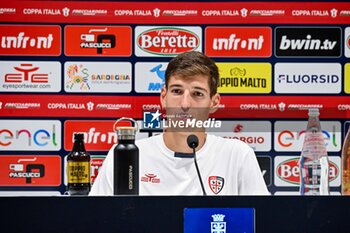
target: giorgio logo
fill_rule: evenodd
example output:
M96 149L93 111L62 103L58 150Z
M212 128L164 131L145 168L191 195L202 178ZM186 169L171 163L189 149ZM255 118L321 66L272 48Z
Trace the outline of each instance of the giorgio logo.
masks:
M65 26L65 54L69 56L86 56L90 55L103 56L131 56L131 28L126 26Z
M60 185L61 181L61 160L60 156L48 156L44 155L38 156L20 156L13 155L9 156L0 156L0 186L56 186Z
M341 28L335 27L277 27L275 30L276 56L279 57L341 57Z
M1 123L4 127L0 127L0 150L25 150L56 151L60 150L61 145L60 141L61 133L61 123L58 121L38 121L6 120L2 120Z
M201 34L201 27L184 27L180 28L174 27L136 27L136 35L135 42L137 46L136 53L137 56L155 56L159 55L172 56L176 55L180 53L191 51L196 51L200 50L201 40L200 42Z
M28 25L0 25L0 54L5 55L35 55L58 56L61 54L61 30L60 26Z

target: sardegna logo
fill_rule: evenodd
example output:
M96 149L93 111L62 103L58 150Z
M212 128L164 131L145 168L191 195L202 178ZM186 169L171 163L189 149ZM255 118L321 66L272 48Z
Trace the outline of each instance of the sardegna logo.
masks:
M136 56L142 57L157 56L175 56L180 53L192 51L201 51L201 41L202 31L200 27L153 27L139 26L135 28L135 52Z
M275 156L275 186L298 186L300 181L300 174L299 161L300 157L284 156ZM330 186L340 186L340 157L333 156L329 156L329 178Z

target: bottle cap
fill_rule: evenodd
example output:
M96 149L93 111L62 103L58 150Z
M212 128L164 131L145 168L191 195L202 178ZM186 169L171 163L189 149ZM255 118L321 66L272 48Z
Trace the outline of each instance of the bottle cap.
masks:
M84 134L80 133L75 133L74 136L74 140L84 140Z
M319 116L320 115L319 110L318 108L309 108L308 115L311 116Z
M116 121L114 125L114 129L117 133L118 137L118 139L127 140L133 140L135 139L135 135L138 130L138 126L137 122L133 119L132 118L122 117ZM118 122L120 122L121 121L128 121L133 122L135 126L117 126Z

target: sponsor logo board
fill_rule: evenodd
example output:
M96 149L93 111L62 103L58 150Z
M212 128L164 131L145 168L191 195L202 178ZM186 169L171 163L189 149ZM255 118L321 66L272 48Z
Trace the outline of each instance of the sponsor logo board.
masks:
M101 25L97 26L74 26L70 25L64 27L65 35L65 55L70 56L131 56L132 40L132 31L131 27L127 26L105 26Z
M205 32L205 54L212 57L270 57L272 53L272 29L269 27L206 27Z
M74 139L74 133L84 133L84 139L85 149L88 151L108 151L112 146L118 142L116 133L114 130L114 125L115 121L109 120L105 121L101 120L68 120L64 122L64 149L67 151L71 151L73 147Z
M60 62L47 62L25 61L0 61L0 77L3 81L0 87L0 91L5 92L59 92L61 89L61 66Z
M220 76L218 90L219 93L270 93L272 88L272 67L270 63L216 63L219 69Z
M11 197L16 196L20 197L23 196L61 196L61 193L58 191L0 191L0 196L7 196Z
M40 55L51 56L59 56L61 53L61 30L60 26L56 25L0 25L0 54L5 55L9 55L36 56Z
M57 120L0 120L0 151L59 151L61 148L61 122Z
M345 57L349 58L350 56L350 27L346 27L345 29L344 36L344 51ZM349 12L350 14L350 11Z
M131 72L131 63L127 62L65 62L65 92L87 92L116 93L127 93L131 92L132 75Z
M192 51L201 51L202 44L201 46L202 31L201 27L186 27L164 26L160 27L152 26L137 26L135 29L135 52L136 56L141 57L169 56L175 56L180 53Z
M135 91L139 93L160 93L161 89L165 84L165 72L168 63L160 62L149 62L147 63L139 62L135 64Z
M344 66L344 92L348 94L350 94L350 63L346 63Z
M341 64L337 63L275 63L275 93L288 93L321 94L337 94L341 92L342 73L342 69Z
M15 155L10 155L8 156L0 156L0 186L59 186L61 183L61 156L54 156L38 155L40 156L22 155L19 156Z
M299 187L300 183L300 173L299 162L300 156L276 156L274 159L274 174L275 172L274 180L275 186L280 187ZM339 187L341 184L341 158L337 156L328 156L329 160L329 187Z
M341 57L341 28L337 27L275 27L275 41L276 45L275 52L276 57Z
M272 183L272 166L271 157L267 156L257 156L258 163L262 173L266 186L270 186Z
M237 139L242 141L246 143L256 151L271 151L271 145L272 141L271 136L271 122L267 121L221 121L221 129L209 129L210 133L219 136L230 139Z
M274 127L274 149L277 151L301 151L303 144L305 136L305 131L307 127L307 121L276 121ZM328 152L339 152L341 149L341 126L340 122L336 121L321 121L321 126L322 132L324 136L324 141Z

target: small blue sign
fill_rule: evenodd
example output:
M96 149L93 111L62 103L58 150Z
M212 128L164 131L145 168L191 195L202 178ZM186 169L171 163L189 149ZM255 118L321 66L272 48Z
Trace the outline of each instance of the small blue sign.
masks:
M184 233L255 233L255 213L254 208L184 208Z
M143 119L143 124L144 128L153 129L161 128L161 117L160 119L161 113L160 114L158 109L156 112L144 112Z

